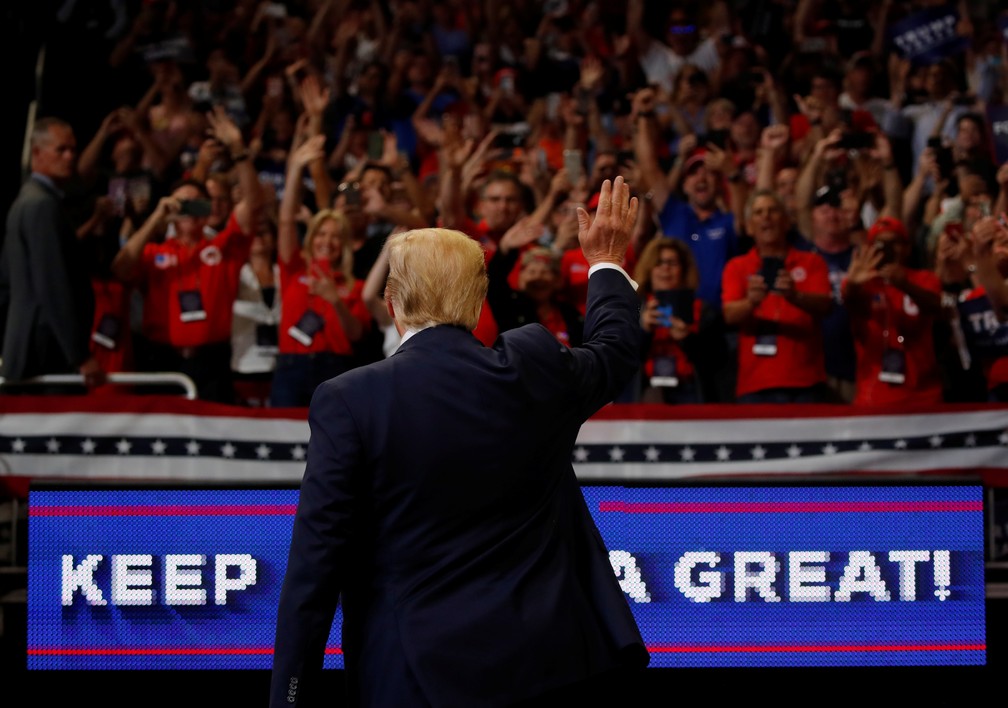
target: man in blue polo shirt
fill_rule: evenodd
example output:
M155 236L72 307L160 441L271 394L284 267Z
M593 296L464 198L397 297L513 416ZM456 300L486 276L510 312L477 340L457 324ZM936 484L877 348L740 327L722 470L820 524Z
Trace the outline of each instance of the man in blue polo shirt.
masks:
M724 265L737 253L737 238L733 214L721 210L716 203L718 184L722 175L707 167L703 150L696 150L686 161L683 167L682 187L686 202L668 193L660 203L658 194L653 193L654 208L658 210L663 235L685 241L689 245L697 264L699 275L698 297L712 306L721 307L721 278Z
M663 234L667 237L679 238L688 244L696 262L699 275L698 298L720 312L722 270L729 259L737 254L737 235L734 216L718 208L717 199L722 177L732 180L741 179L741 172L723 176L708 165L704 148L690 149L685 147L696 141L684 141L670 173L666 175L659 163L659 129L654 119L656 97L653 89L647 88L635 93L632 106L632 116L635 123L634 138L634 151L640 177L639 192L648 191L653 210L658 213ZM680 181L685 201L671 192L670 185Z

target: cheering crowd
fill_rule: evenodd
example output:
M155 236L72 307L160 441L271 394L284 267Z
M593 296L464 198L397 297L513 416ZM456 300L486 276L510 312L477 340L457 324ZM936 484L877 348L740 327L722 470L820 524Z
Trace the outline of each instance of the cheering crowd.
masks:
M602 181L623 175L642 205L625 265L639 285L642 368L619 402L825 402L890 405L1008 399L1008 175L998 136L1008 137L1008 50L997 2L754 0L748 2L336 0L204 3L150 0L130 14L125 3L111 3L107 76L118 88L102 122L85 135L72 114L38 120L32 130L33 176L11 208L0 266L0 305L7 305L2 374L9 382L68 370L82 373L94 392L123 389L102 382L115 371L181 371L195 380L202 399L247 405L305 406L321 381L393 353L399 340L384 301L385 240L396 232L435 225L462 231L484 247L491 286L475 336L488 345L503 330L537 321L566 346L581 342L588 267L578 245L576 208L595 209ZM68 0L60 14L84 11Z

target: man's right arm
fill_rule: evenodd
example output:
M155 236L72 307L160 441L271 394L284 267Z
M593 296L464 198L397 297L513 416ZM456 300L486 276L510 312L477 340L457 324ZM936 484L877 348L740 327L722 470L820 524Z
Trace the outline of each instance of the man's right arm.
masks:
M582 414L586 418L615 397L627 384L639 366L639 301L635 292L636 285L621 266L637 218L638 200L630 197L629 188L620 175L612 184L607 180L603 183L595 219L589 223L587 211L578 208L579 235L582 251L589 265L589 282L583 345L570 350L573 357L573 371L584 408Z

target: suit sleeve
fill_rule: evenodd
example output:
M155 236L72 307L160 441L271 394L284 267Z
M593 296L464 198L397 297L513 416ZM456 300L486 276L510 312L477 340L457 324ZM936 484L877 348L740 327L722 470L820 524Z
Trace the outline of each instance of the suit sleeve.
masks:
M602 269L592 274L589 280L583 342L581 346L570 349L573 372L584 419L589 417L623 390L638 369L640 361L639 300L628 280L621 272L611 269Z
M285 576L279 602L270 699L270 706L294 707L313 696L318 700L318 680L323 664L325 644L331 629L338 600L347 568L346 556L355 501L354 487L362 461L361 438L348 407L336 386L331 382L317 389L309 410L310 437L306 468L302 482Z

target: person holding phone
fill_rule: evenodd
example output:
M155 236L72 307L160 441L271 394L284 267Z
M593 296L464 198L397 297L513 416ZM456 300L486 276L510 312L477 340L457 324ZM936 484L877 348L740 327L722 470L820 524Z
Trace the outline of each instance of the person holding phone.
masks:
M324 135L315 135L293 150L289 159L285 192L280 203L277 252L280 274L281 312L278 336L278 354L270 398L271 407L302 407L308 405L317 385L353 367L354 343L360 341L370 324L370 315L362 297L363 281L354 277L354 255L349 221L340 211L324 209L310 217L302 247L298 246L298 214L301 208L302 174L310 162L324 158Z
M902 222L892 217L881 217L868 230L866 244L856 250L842 288L844 300L849 312L856 353L856 391L854 401L855 405L912 404L929 404L942 402L942 379L937 360L933 338L935 319L940 313L941 286L938 276L930 271L906 267L911 250L909 236Z
M738 350L737 401L747 403L800 403L821 402L827 399L821 320L832 308L827 265L819 255L793 248L787 241L788 225L783 201L771 190L756 190L745 207L746 226L755 243L751 251L728 262L723 276L724 318L727 324L739 327Z
M262 200L259 181L238 127L220 105L207 115L213 137L224 147L235 167L242 196L229 215L225 227L211 239L205 231L213 208L206 185L193 179L181 182L168 197L161 199L149 218L128 240L112 262L112 272L120 279L139 282L144 299L143 342L136 350L137 365L148 371L179 371L193 378L201 398L230 403L234 399L231 381L231 341L232 307L237 294L240 269L247 260ZM158 243L154 238L163 236L170 226L175 236Z
M698 283L698 273L689 248L679 240L657 238L650 240L637 261L634 276L640 286L638 292L642 302L640 321L642 337L641 401L674 404L702 402L703 397L696 373L698 358L698 337L703 322L711 320L703 302L694 296Z

